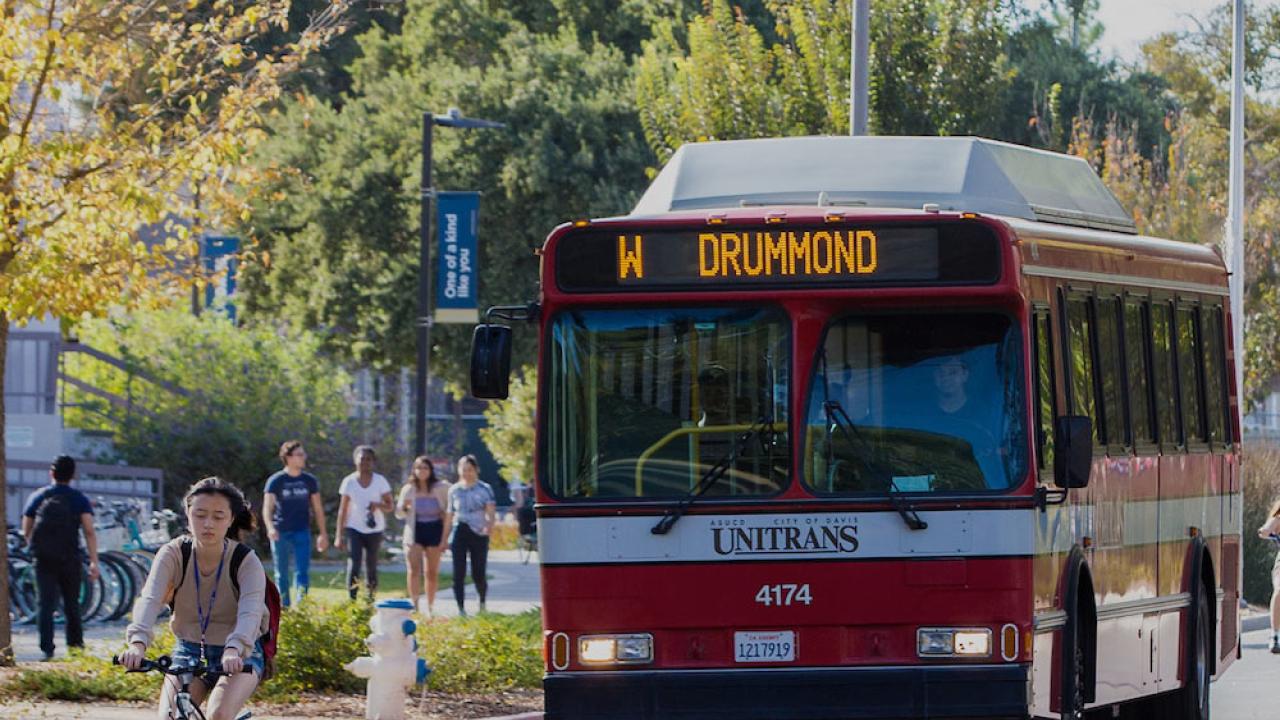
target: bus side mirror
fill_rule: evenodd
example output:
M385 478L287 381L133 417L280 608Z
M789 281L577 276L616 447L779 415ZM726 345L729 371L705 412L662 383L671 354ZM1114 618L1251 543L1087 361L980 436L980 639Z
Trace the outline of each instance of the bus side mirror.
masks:
M476 327L473 336L470 367L471 392L474 397L485 399L507 399L509 392L509 384L511 357L511 328L503 325L481 324Z
M1091 419L1086 416L1058 416L1055 421L1054 434L1055 450L1054 465L1055 485L1061 489L1082 488L1087 486L1090 478L1093 452Z

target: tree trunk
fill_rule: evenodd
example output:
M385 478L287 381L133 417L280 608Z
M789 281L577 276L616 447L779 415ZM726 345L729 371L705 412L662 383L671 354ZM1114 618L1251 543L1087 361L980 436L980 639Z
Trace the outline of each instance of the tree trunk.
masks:
M5 542L0 542L0 666L10 666L14 664L14 657L9 606L10 598L8 564L7 537ZM4 436L5 422L4 374L9 328L9 320L4 312L0 310L0 437ZM7 466L5 448L5 442L0 442L0 519L7 518L6 503L6 480Z

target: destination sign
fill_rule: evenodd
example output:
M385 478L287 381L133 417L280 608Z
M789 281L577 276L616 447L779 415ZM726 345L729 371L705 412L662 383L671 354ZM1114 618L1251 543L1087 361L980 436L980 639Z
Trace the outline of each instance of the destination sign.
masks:
M631 229L609 232L594 228L561 238L557 248L557 279L562 290L593 291L755 286L984 284L996 281L999 270L998 243L988 227L970 222L926 225L815 227L710 227L695 230Z

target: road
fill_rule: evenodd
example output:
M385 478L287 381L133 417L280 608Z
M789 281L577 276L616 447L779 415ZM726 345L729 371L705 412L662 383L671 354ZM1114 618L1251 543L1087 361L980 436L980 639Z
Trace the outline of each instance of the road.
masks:
M1280 655L1272 655L1269 651L1269 628L1245 632L1243 639L1243 654L1211 689L1212 716L1214 720L1278 720L1280 712L1276 705L1276 693L1277 681L1280 677Z

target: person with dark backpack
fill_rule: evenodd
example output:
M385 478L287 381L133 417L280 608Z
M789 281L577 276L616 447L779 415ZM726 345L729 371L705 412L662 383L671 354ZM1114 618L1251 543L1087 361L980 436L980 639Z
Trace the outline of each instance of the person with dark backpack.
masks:
M170 626L177 640L171 656L171 666L220 668L221 674L199 674L191 687L192 700L199 706L208 697L211 703L206 715L211 718L235 718L261 681L269 678L276 647L281 599L255 552L238 541L241 532L252 530L255 522L251 508L238 488L214 476L193 484L184 499L189 534L164 544L156 555L125 635L130 647L118 659L129 670L140 669L154 635L154 626L163 607L171 608ZM159 716L167 717L179 687L172 677L167 675L159 703Z
M89 557L90 581L96 581L99 573L96 535L94 529L92 504L84 494L69 486L76 472L75 460L65 454L56 458L50 468L51 484L34 493L27 502L23 515L22 531L34 559L39 600L38 623L40 648L46 661L54 656L54 616L60 598L66 625L66 641L69 648L82 648L84 644L79 602L81 587L80 534L83 530Z

